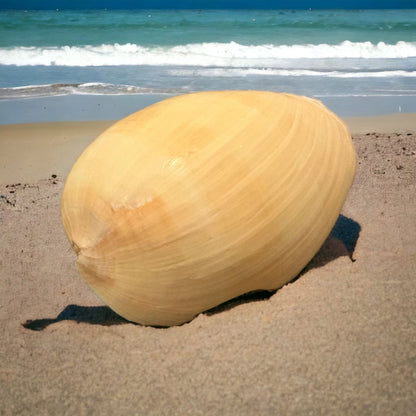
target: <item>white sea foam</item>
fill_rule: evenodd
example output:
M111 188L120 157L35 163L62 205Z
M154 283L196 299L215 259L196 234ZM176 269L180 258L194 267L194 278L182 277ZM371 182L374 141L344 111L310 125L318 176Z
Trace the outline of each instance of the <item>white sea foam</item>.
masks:
M256 45L248 46L239 44L235 42L223 43L207 43L180 45L169 47L145 47L134 44L106 44L98 46L26 47L0 48L0 64L21 66L32 65L92 66L127 65L170 65L193 66L211 66L256 68L264 66L271 68L276 67L279 60L290 59L298 59L357 58L368 59L374 58L389 59L416 57L416 42L408 42L400 41L395 44L345 41L336 45L323 44L315 45Z
M101 83L63 84L59 83L57 84L31 85L12 87L0 88L0 99L10 99L36 97L56 96L69 95L116 95L139 94L175 94L183 92L180 88L148 88L131 85L115 84Z
M240 77L250 75L294 77L320 77L343 78L372 78L395 77L403 77L416 78L416 71L393 70L383 71L359 71L355 72L329 71L319 71L300 69L292 69L258 68L196 68L190 69L183 68L179 69L172 69L167 71L170 76L187 77L185 76L214 77Z

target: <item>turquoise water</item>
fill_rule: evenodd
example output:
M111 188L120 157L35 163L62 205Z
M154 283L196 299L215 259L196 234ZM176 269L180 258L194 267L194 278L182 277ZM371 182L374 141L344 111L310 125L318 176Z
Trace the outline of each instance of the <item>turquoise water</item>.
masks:
M130 11L31 11L27 12L13 11L0 13L0 47L23 46L73 46L132 43L143 46L169 46L208 42L228 43L233 41L245 45L339 44L346 40L353 42L383 42L393 44L402 41L416 42L416 18L414 10L317 10L311 11L295 10L291 11L279 10L218 10L193 11L185 10L156 10L150 11L134 10Z
M180 10L172 11L164 10L104 11L0 11L0 100L75 95L177 94L210 89L264 89L312 96L324 100L339 97L365 97L382 99L405 97L408 104L416 94L416 10L295 10L206 10L202 11ZM396 111L403 111L399 103Z

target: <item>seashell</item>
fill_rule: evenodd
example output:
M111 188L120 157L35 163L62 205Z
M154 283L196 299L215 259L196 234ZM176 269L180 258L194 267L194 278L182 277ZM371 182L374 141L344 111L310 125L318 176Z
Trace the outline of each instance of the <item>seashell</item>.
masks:
M304 97L263 91L210 91L177 96L150 106L116 123L97 138L80 156L68 176L62 198L62 219L68 237L78 256L77 263L80 274L104 302L126 319L146 325L165 326L183 324L198 314L234 297L252 291L277 289L294 278L317 252L335 224L355 175L356 158L349 133L342 121L318 101Z

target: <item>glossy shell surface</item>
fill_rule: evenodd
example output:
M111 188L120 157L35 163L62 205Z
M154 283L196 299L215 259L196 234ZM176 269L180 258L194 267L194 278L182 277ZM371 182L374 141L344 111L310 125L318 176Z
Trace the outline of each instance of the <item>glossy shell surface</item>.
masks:
M83 152L68 176L62 199L62 217L65 230L78 256L77 265L81 275L101 298L115 311L128 320L147 325L167 326L185 323L198 314L234 297L250 291L276 289L293 279L312 258L329 234L339 215L355 175L356 159L349 132L341 120L318 101L298 96L261 91L212 91L173 97L146 108L118 122L103 133Z

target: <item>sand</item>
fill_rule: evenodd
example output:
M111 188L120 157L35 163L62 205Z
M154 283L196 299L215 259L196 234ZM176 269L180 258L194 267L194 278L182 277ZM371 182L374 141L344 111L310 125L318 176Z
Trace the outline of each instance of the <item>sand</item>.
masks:
M109 122L56 123L0 126L0 320L0 415L395 415L414 415L416 403L416 120L413 113L399 116L347 120L359 160L357 176L337 224L325 244L298 278L278 291L239 298L200 315L185 325L165 329L141 326L126 322L104 305L78 275L74 265L75 256L66 238L60 221L59 206L65 177L79 153Z

